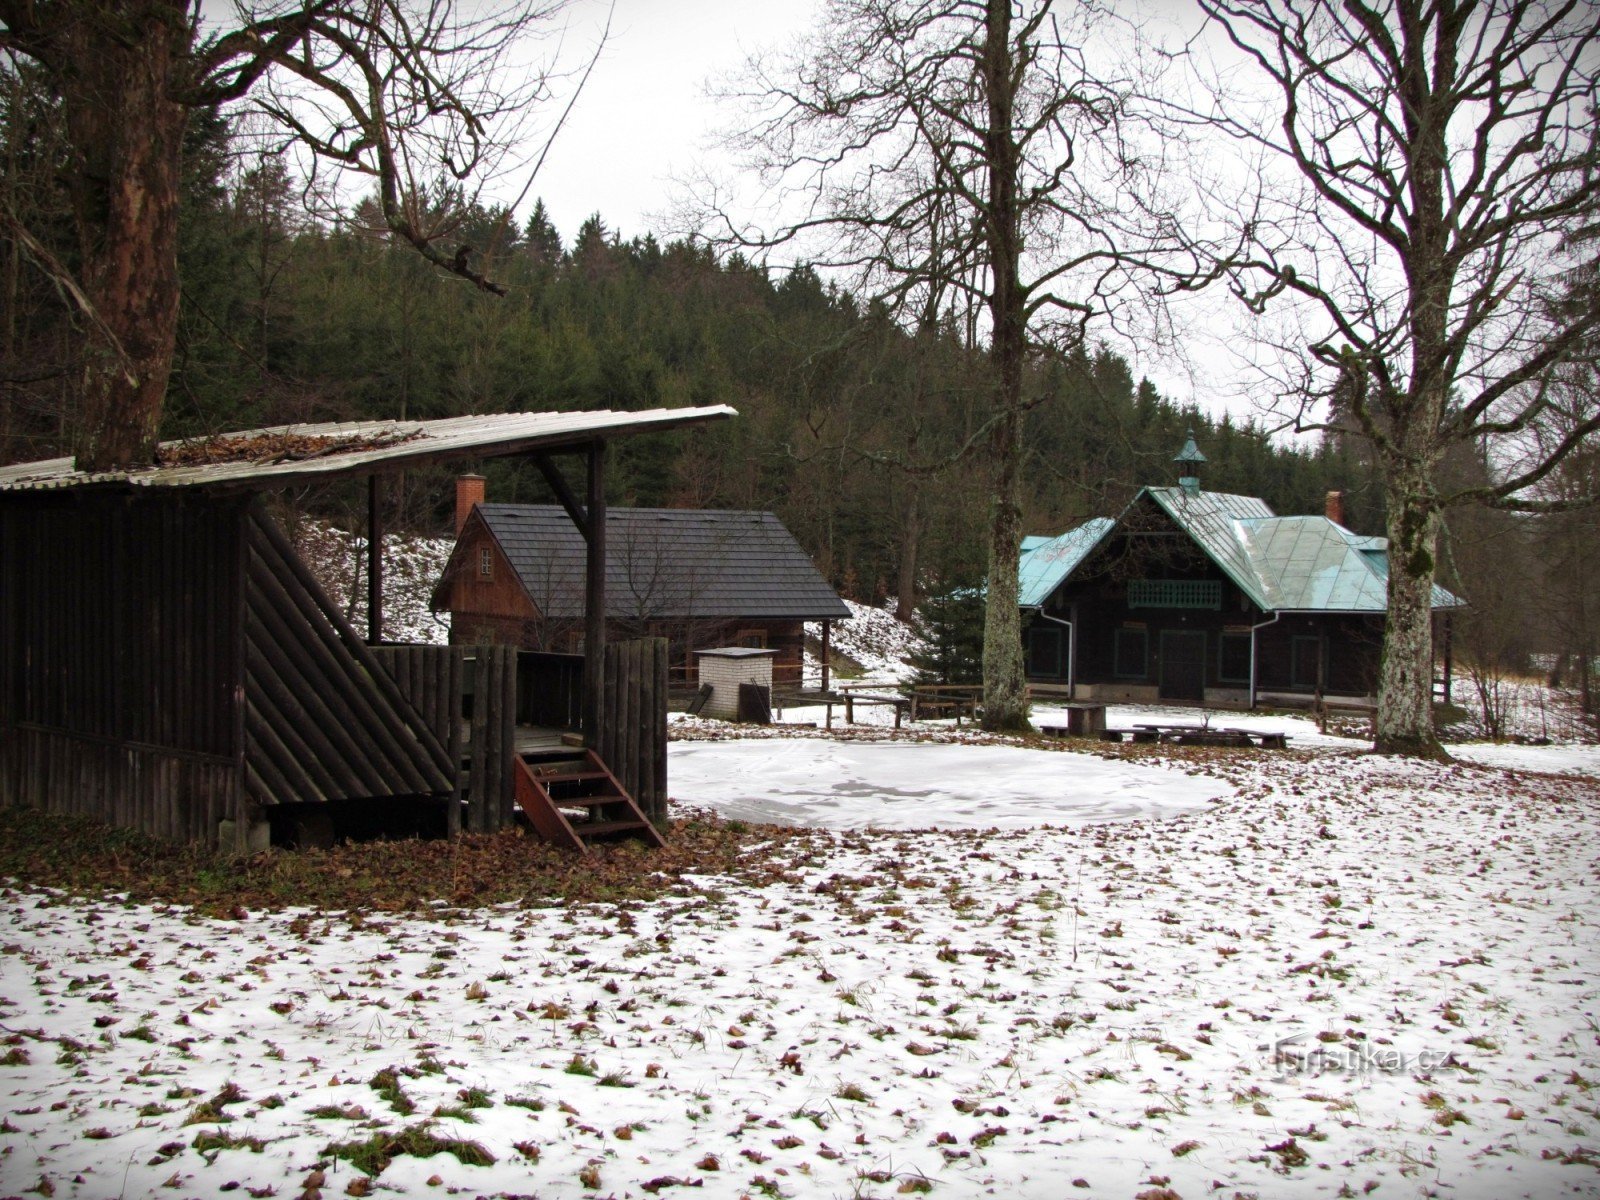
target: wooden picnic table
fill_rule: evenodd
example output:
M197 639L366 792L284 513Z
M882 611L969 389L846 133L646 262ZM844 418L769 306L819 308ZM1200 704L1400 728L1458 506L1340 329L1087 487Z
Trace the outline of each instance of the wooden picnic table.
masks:
M1106 737L1106 711L1108 706L1104 703L1073 701L1063 705L1067 712L1067 722L1065 726L1041 725L1039 731L1047 737Z

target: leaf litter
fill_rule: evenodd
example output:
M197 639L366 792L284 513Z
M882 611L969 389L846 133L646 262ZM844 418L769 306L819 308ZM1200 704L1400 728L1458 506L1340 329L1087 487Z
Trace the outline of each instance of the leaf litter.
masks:
M616 1195L783 1196L1326 1196L1376 1194L1536 1197L1600 1192L1600 937L1595 936L1600 788L1593 780L1336 753L1171 753L1105 759L1193 771L1224 785L1222 799L1168 818L1003 830L778 829L689 814L667 855L619 851L591 865L557 863L526 837L392 844L221 865L51 819L82 841L74 850L16 813L4 814L5 923L0 946L0 1186L58 1196L292 1194Z

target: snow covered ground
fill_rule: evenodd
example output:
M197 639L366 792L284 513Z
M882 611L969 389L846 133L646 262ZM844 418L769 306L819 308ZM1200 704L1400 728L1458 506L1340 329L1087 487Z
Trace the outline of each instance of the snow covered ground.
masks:
M781 861L778 876L690 879L654 905L440 911L432 918L251 912L220 922L183 909L5 890L0 953L0 1192L62 1196L399 1195L888 1197L903 1194L1029 1197L1559 1196L1600 1194L1600 786L1591 780L1386 760L1340 750L1183 754L1134 764L1071 750L1013 750L1036 764L976 754L1000 746L843 747L838 770L868 786L888 777L931 793L905 799L952 815L961 776L1003 791L1014 773L1135 796L1122 820L985 832L817 831L752 855ZM794 792L821 737L689 743L674 749L674 795L703 803L721 778L773 779L772 803ZM1187 801L1142 791L1153 772Z
M731 742L675 742L670 748L669 775L674 793L716 809L722 816L755 822L848 829L1013 829L1052 824L1076 825L1138 817L1162 818L1199 809L1231 791L1220 781L1166 767L1138 765L1012 746L849 741L808 738Z
M875 607L848 600L844 600L851 611L850 619L836 622L831 626L830 646L853 660L863 668L859 681L873 683L896 683L910 679L916 671L908 662L910 655L922 646L922 639L914 628L897 620L893 614L893 601L887 601L883 607ZM820 665L816 657L807 651L804 670L807 680L820 679ZM808 623L805 627L807 638L820 643L821 623Z

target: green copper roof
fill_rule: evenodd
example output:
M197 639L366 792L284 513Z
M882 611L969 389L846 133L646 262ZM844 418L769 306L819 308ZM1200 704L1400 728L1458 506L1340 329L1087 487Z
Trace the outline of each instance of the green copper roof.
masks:
M1178 487L1145 488L1118 521L1146 499L1163 510L1262 611L1381 613L1386 609L1387 539L1356 535L1324 516L1277 517L1261 499ZM1022 606L1037 607L1081 564L1117 523L1101 517L1055 539L1029 539L1024 543L1021 576ZM1435 584L1432 603L1435 608L1461 607L1465 602Z
M1198 448L1192 428L1188 433L1186 442L1173 461L1182 464L1202 464L1208 461L1206 457Z
M1023 539L1020 565L1019 602L1020 607L1035 608L1042 606L1057 586L1066 579L1114 526L1115 522L1108 518L1095 518L1056 538L1030 537Z

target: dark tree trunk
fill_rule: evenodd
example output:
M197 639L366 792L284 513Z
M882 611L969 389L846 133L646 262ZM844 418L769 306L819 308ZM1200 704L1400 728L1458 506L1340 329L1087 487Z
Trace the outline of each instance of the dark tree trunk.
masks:
M1013 134L1015 73L1010 33L1010 0L988 0L982 75L988 106L985 154L989 186L986 237L990 250L991 292L988 300L992 325L990 359L994 382L994 425L990 440L993 507L989 532L987 595L983 660L985 729L997 731L1028 729L1028 711L1018 603L1021 520L1019 493L1022 421L1022 384L1026 339L1026 299L1019 280L1022 243L1017 192L1019 150Z
M161 409L174 352L178 312L178 209L186 109L169 98L176 74L187 58L192 36L182 0L108 0L83 7L83 18L64 27L57 47L73 65L70 71L56 72L75 159L71 190L82 255L81 278L86 295L123 352L119 356L104 337L92 337L83 376L75 449L80 470L110 470L153 461Z
M897 568L896 617L902 622L909 622L915 614L917 595L916 587L922 517L921 481L912 479L903 524L899 560Z

